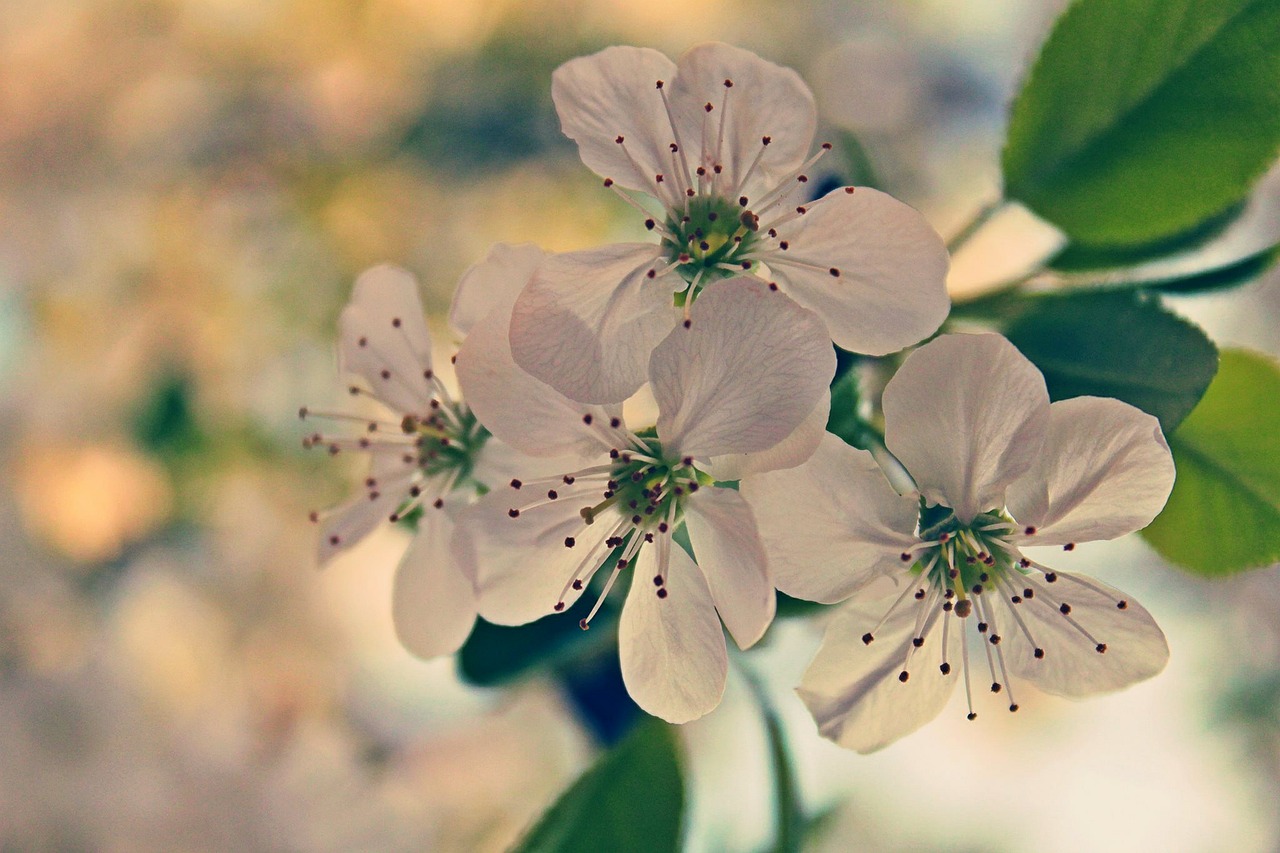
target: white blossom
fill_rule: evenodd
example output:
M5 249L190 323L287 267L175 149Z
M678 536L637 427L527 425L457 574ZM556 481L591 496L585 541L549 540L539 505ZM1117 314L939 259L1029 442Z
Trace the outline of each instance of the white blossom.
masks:
M347 388L352 396L371 398L391 416L324 411L304 406L298 414L306 420L346 424L347 430L312 432L303 445L332 453L367 452L371 462L360 493L344 505L310 515L320 528L318 561L323 565L385 523L416 521L417 529L399 565L394 583L392 613L397 635L409 650L425 658L455 652L466 639L477 615L473 580L454 560L450 548L456 511L474 500L480 486L509 479L513 471L541 470L531 461L495 440L432 368L432 344L412 274L385 264L362 273L340 318L339 360L341 368L358 380ZM455 329L464 334L492 302L509 304L543 256L535 247L497 247L485 261L470 269L460 284L451 317Z
M626 243L550 257L517 300L509 333L513 355L521 367L575 401L610 404L628 398L645 380L649 354L708 284L745 273L775 284L823 318L830 338L847 350L879 356L913 344L936 330L950 309L944 281L949 259L940 239L919 212L874 189L843 187L816 201L809 201L809 170L831 146L826 143L810 157L817 114L810 91L796 73L726 44L705 44L692 48L676 64L651 48L615 47L565 63L553 75L552 93L565 134L576 141L583 162L639 211L658 243ZM636 194L648 195L661 210L651 211Z
M692 309L689 323L673 328L649 359L648 374L660 413L654 429L631 430L618 407L576 403L520 369L511 358L505 321L496 312L474 328L457 356L458 377L478 417L495 436L526 453L544 456L575 453L579 462L551 478L512 481L507 489L496 489L463 514L454 545L476 579L481 615L498 624L522 624L569 608L597 577L598 600L580 624L586 630L623 571L633 574L618 630L622 673L630 694L642 708L675 723L693 719L716 707L724 688L728 660L720 620L743 649L760 639L774 615L775 594L751 509L735 490L717 485L716 478L804 461L820 439L828 408L827 386L834 371L834 353L815 314L755 279L711 284ZM672 537L686 527L696 563Z
M1079 542L1114 538L1144 527L1160 512L1173 485L1173 461L1156 419L1118 400L1082 397L1050 404L1041 374L1008 341L997 335L946 335L910 355L884 391L885 444L913 477L919 492L898 495L871 456L828 435L810 461L793 469L763 474L742 483L742 494L756 511L777 588L797 597L829 603L854 597L835 617L798 690L825 736L859 752L877 750L934 718L961 680L973 720L975 682L1001 695L1016 712L1015 681L1026 680L1046 692L1075 697L1115 690L1159 673L1168 659L1167 644L1151 615L1129 596L1095 580L1048 566L1023 554L1027 545L1055 545L1071 552ZM877 578L895 579L899 590L890 600L871 600ZM982 650L971 654L965 633L978 637Z

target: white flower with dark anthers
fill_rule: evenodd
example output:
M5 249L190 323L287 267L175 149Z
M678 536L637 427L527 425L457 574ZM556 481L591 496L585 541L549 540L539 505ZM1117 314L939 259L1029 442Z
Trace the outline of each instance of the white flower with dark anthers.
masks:
M453 396L432 368L431 341L412 274L385 264L368 270L357 279L351 300L340 316L339 360L342 369L363 381L348 388L352 395L372 398L395 415L391 419L301 408L301 418L352 424L356 430L311 433L303 444L336 453L354 451L370 454L370 468L361 493L347 504L310 516L320 527L319 562L323 564L361 540L381 524L418 516L418 529L398 568L393 592L393 618L398 636L408 649L424 658L455 652L467 638L476 616L474 583L451 558L452 513L474 500L478 486L510 479L512 451L493 439L463 402ZM483 311L486 300L509 303L543 255L534 247L501 247L467 273L459 286L451 319L457 331L465 333ZM524 460L520 469L538 471L540 460Z
M582 161L639 211L659 243L630 243L550 257L518 299L511 326L511 347L518 365L574 400L595 403L621 402L644 382L649 353L679 319L707 284L744 273L763 277L824 318L829 337L846 350L873 355L889 354L935 332L950 308L944 282L949 260L942 242L920 213L875 189L843 187L817 201L807 202L808 170L831 146L809 156L816 124L814 99L798 74L723 43L693 47L676 64L651 48L615 47L565 63L553 75L552 94L565 134L577 142ZM652 195L662 212L651 212L628 191Z
M459 380L479 419L499 438L532 455L578 453L581 463L555 477L516 481L487 495L460 517L457 553L474 568L481 615L498 624L522 624L570 607L599 573L604 579L595 606L580 624L586 629L624 568L634 573L618 630L622 672L630 694L642 708L673 723L691 720L715 708L724 688L728 659L720 619L743 649L759 640L774 616L775 595L752 511L734 489L716 486L716 478L800 463L815 449L825 423L835 356L816 315L758 280L712 284L693 307L689 324L676 327L652 353L648 372L660 414L654 429L631 431L618 408L576 403L519 369L511 358L505 324L492 317L474 327L456 359ZM679 527L686 527L697 564L671 539Z
M742 494L756 512L777 587L792 596L829 603L872 589L871 582L889 576L901 589L890 601L854 601L837 614L798 690L824 736L862 753L878 749L928 722L941 711L957 681L964 681L969 719L974 719L973 682L980 679L1017 711L1012 680L1023 679L1052 694L1079 697L1118 689L1159 673L1169 657L1165 638L1149 613L1124 593L1086 577L1057 570L1023 554L1024 545L1055 545L1071 552L1076 542L1111 539L1146 526L1163 508L1175 478L1172 458L1155 418L1114 399L1083 397L1050 404L1041 374L1008 341L997 335L945 335L912 354L884 390L886 444L915 479L919 493L898 495L870 455L828 435L810 461L793 469L763 474L742 483ZM966 628L982 641L972 666Z

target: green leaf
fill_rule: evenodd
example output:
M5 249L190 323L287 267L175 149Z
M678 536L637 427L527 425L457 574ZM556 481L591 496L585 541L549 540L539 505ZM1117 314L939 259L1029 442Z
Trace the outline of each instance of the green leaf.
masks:
M1064 230L1074 242L1100 246L1131 246L1163 240L1194 229L1240 202L1280 150L1280 4L1272 0L1078 0L1058 21L1014 105L1003 160L1006 192Z
M1013 321L1005 334L1043 373L1052 400L1088 395L1118 398L1156 416L1167 435L1192 411L1213 378L1217 365L1217 349L1197 326L1164 309L1154 297L1127 291L1106 291L1036 297L1032 307Z
M532 670L555 665L588 653L603 643L613 643L617 609L608 601L593 620L589 632L580 629L579 620L589 613L595 598L585 595L563 613L552 614L525 625L512 627L496 625L478 618L472 633L460 651L458 661L460 675L470 683L482 686L493 686L513 680Z
M1273 245L1227 262L1175 272L1160 271L1155 269L1146 271L1121 269L1101 270L1091 273L1068 275L1067 282L1083 280L1087 282L1076 289L1087 287L1101 289L1134 288L1173 294L1186 294L1225 290L1254 281L1271 268L1280 256L1280 245Z
M606 753L554 804L515 849L516 853L552 853L556 851L609 851L613 853L674 853L679 850L684 796L674 728L655 720L647 720L610 752Z
M1218 576L1280 562L1280 441L1276 441L1280 422L1280 371L1272 360L1248 351L1228 350L1222 353L1220 371L1198 407L1169 439L1177 470L1175 486L1163 513L1141 533L1166 559L1199 575Z

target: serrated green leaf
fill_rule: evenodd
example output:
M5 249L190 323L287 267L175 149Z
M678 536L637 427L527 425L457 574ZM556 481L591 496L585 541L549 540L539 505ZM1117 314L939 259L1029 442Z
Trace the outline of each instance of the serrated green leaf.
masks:
M1175 485L1164 512L1140 534L1168 560L1200 575L1218 576L1280 562L1280 370L1269 358L1248 351L1228 350L1222 353L1220 371L1198 407L1169 439L1177 470Z
M1086 395L1118 398L1156 416L1167 435L1193 410L1213 378L1217 364L1217 349L1198 327L1163 308L1155 298L1140 293L1103 291L1039 297L1006 331L1007 338L1043 372L1051 399L1057 400Z
M1280 4L1272 0L1077 0L1057 23L1013 107L1003 161L1006 192L1064 230L1074 242L1098 246L1132 246L1159 241L1193 230L1239 203L1280 151Z
M554 804L515 849L515 853L563 853L598 850L613 853L674 853L679 850L684 799L674 728L655 720L647 720L615 748L605 754Z

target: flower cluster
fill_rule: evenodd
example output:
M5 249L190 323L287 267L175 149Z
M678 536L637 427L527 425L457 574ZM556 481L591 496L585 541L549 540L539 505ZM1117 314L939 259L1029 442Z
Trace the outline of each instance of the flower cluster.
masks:
M364 491L351 503L318 517L323 561L382 523L416 519L417 531L398 574L392 612L405 645L424 657L452 652L464 641L477 613L495 624L516 625L565 612L583 596L594 603L578 623L587 630L620 578L630 575L617 633L623 679L639 706L674 723L698 718L719 704L729 655L721 624L743 650L760 640L774 617L776 591L824 603L853 599L834 621L799 690L824 735L854 749L873 750L920 726L938 712L959 680L973 710L969 634L979 637L992 689L1017 708L1011 676L1069 696L1115 689L1158 672L1168 655L1162 633L1137 602L1096 581L1050 568L1024 554L1024 546L1113 538L1148 524L1168 497L1174 471L1156 420L1118 401L1086 398L1050 404L1041 375L1005 339L992 335L944 335L909 355L884 392L885 449L914 479L911 491L899 495L872 456L825 433L837 346L865 355L880 356L917 344L937 330L948 313L946 249L919 212L873 189L843 187L812 201L808 171L832 146L812 150L817 110L800 77L737 48L711 43L691 49L676 64L653 50L617 47L566 63L553 76L553 95L564 131L606 187L635 208L657 240L555 255L531 246L498 246L460 281L449 320L462 342L455 359L457 394L435 372L413 280L403 271L381 266L362 276L340 322L342 367L362 380L350 392L373 398L395 414L390 420L305 411L304 415L354 420L363 429L355 439L312 434L306 444L372 456ZM646 384L657 407L656 421L628 422L621 405ZM882 580L899 588L889 602L868 601Z

